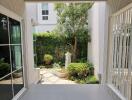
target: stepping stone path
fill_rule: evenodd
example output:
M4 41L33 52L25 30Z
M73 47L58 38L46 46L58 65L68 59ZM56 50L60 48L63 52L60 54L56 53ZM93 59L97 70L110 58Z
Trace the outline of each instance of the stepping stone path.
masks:
M53 69L49 69L43 68L45 69L41 69L40 72L41 78L41 82L39 83L44 84L78 84L73 81L68 80L61 78L58 77L53 74L52 73Z

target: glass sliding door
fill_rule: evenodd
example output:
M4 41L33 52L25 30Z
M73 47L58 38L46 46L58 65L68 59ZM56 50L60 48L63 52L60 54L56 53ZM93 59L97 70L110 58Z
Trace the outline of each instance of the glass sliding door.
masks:
M14 94L15 95L24 87L23 76L23 71L22 56L22 50L21 37L21 33L20 22L17 21L13 19L9 18L10 32L10 38L11 50L11 54L12 70L13 71L12 75Z
M24 87L23 74L23 69L22 52L21 35L21 29L20 22L2 14L0 14L0 98L3 100L10 100Z
M10 56L10 52L9 39L9 35L8 26L9 22L8 21L8 17L4 15L0 14L0 96L1 100L11 100L12 96L13 98L12 88L12 84L11 69Z

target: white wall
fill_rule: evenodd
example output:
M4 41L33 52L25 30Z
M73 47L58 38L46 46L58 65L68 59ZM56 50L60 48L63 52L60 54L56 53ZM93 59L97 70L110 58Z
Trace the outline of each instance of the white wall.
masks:
M48 25L49 24L45 25L39 25L35 26L36 33L37 32L39 33L44 32L51 31L55 29L56 25L52 24Z
M35 27L35 31L39 33L39 32L43 32L52 31L55 27L57 23L57 18L56 11L54 11L54 3L48 3L49 12L48 19L49 20L42 20L42 9L41 4L43 3L39 2L41 3L32 2L34 3L31 2L27 4L28 6L28 8L27 9L31 11L29 13L31 18L32 18L34 26L35 26L34 29Z
M35 3L29 2L31 3L26 3L26 9L30 11L28 12L31 18L36 22L37 22L37 11L38 13L37 8L37 3Z
M105 22L106 20L106 2L95 2L89 13L89 23L91 34L91 40L92 38L90 45L89 43L88 51L88 55L89 53L88 57L90 61L94 64L95 70L95 74L98 78L98 74L102 74L103 76L104 72L104 66L107 67L104 64L105 61L104 56L108 55L106 54L105 53L105 48L107 48L105 42L107 41L107 37L106 33L107 34L105 29L107 26L105 25L109 24Z
M52 31L55 27L57 23L57 15L55 10L54 9L54 3L48 3L48 7L49 11L48 20L42 20L42 11L41 4L43 3L38 3L37 6L37 11L38 9L37 16L38 14L37 18L38 26L37 24L35 28L37 33L38 31L39 33L43 32Z
M54 9L54 3L48 3L48 7L49 11L48 20L42 20L42 11L41 4L43 3L39 3L37 4L38 6L38 24L48 25L53 24L51 25L56 24L57 24L57 18L56 11Z

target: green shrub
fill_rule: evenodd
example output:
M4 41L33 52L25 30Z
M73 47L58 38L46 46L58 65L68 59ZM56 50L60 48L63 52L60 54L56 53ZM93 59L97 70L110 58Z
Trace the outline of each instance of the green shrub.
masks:
M88 64L86 63L73 63L69 64L69 66L67 68L69 74L69 78L80 78L78 79L83 78L87 77L89 70Z
M83 84L99 84L99 82L96 78L96 77L92 75L93 76L87 76L86 78L80 79L73 78L72 80L76 82L76 83Z
M81 63L86 63L87 61L87 57L85 58L80 58L76 60L76 62Z
M49 54L45 54L44 57L44 62L46 65L50 65L53 60L53 56Z
M99 84L99 82L95 76L88 76L85 80L87 84Z
M10 71L10 65L7 63L5 63L3 58L1 59L0 60L0 77L1 77L9 73Z
M87 65L88 63L89 71L89 75L94 75L94 68L93 64L88 62Z

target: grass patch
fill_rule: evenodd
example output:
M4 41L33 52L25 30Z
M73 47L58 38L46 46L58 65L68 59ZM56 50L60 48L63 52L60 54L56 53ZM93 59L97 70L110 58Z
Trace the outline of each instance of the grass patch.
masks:
M84 84L99 84L99 82L96 78L95 76L87 76L86 78L80 79L75 78L71 77L70 80L77 82L75 83Z

